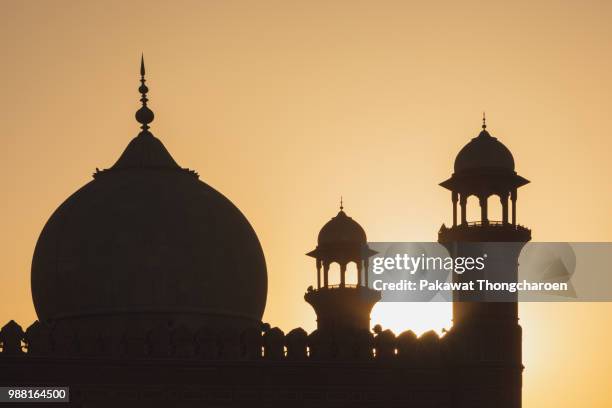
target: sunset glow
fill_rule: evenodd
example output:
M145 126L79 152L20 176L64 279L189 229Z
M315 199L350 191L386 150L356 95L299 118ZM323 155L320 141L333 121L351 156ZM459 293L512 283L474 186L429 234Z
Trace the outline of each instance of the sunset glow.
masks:
M131 1L3 2L0 42L5 55L0 67L1 183L4 209L0 215L0 277L0 322L16 319L24 328L36 319L30 292L30 271L34 245L45 222L67 197L90 180L95 169L110 167L139 129L133 115L139 103L137 70L141 51L146 55L150 105L156 114L151 129L181 166L196 170L204 181L221 192L240 208L256 231L266 257L269 287L264 321L288 331L299 326L310 332L316 327L315 314L303 298L307 287L316 283L315 261L304 255L315 247L319 229L337 213L341 195L346 212L363 226L370 241L436 241L441 224L452 221L451 193L437 185L451 175L456 152L480 131L482 111L486 110L488 129L513 152L517 171L532 182L519 192L518 220L533 230L533 241L611 241L612 107L612 2L485 2L320 1L308 2L264 1ZM519 305L524 347L523 407L607 407L612 399L611 303L530 303ZM397 333L410 329L419 334L451 327L451 303L378 303L370 320ZM470 201L467 213L480 211ZM493 206L492 217L499 217L500 209Z

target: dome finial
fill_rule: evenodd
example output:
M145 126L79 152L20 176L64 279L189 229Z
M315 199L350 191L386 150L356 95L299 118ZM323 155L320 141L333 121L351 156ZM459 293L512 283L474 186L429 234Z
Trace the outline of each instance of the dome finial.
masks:
M482 129L485 130L487 126L486 125L486 115L484 111L483 110L482 125Z
M341 195L340 200L340 211L343 211L343 198Z
M141 58L140 72L141 78L140 80L141 84L138 90L141 94L141 99L142 107L137 111L135 116L137 121L142 125L141 127L142 131L141 134L149 134L148 130L149 128L148 124L152 122L154 118L154 113L147 107L148 97L147 99L148 88L145 84L146 81L145 76L145 72L144 57L142 53Z

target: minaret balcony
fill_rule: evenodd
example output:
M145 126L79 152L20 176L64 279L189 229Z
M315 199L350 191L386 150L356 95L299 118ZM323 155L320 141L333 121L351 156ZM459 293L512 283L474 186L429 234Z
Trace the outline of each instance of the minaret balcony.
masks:
M439 241L440 243L457 241L478 242L528 242L531 238L531 230L525 226L513 224L501 221L474 221L456 225L450 227L442 226L439 232Z

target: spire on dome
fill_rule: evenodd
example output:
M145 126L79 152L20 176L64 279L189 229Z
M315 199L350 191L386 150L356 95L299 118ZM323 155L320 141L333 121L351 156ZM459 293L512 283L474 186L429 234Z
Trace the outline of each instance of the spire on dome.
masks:
M492 138L492 137L487 130L486 117L486 115L484 111L483 110L482 121L482 129L479 134L478 137L483 138Z
M341 195L340 200L340 211L343 211L343 198Z
M161 141L154 136L149 130L149 124L154 120L154 113L147 107L148 97L147 99L148 88L145 84L145 71L144 58L141 56L140 72L141 78L140 80L141 84L138 90L141 94L140 100L142 105L135 115L136 120L141 124L142 131L135 137L130 142L118 160L112 167L112 169L156 168L157 169L163 168L180 169L180 167L174 160ZM197 173L192 172L196 177Z
M148 97L147 99L148 88L145 84L146 81L145 76L145 72L144 57L145 56L141 55L141 59L140 72L141 78L140 80L141 84L138 90L141 94L141 98L140 100L142 104L141 108L136 112L135 117L137 121L141 124L142 133L149 133L147 129L151 128L147 125L154 120L154 113L147 107Z

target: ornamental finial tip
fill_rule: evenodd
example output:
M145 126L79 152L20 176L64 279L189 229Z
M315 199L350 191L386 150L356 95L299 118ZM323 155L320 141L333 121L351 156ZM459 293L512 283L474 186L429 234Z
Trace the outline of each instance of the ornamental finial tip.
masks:
M144 54L141 54L140 74L141 78L140 80L141 84L138 90L141 94L141 98L140 100L142 104L141 108L137 111L135 115L137 122L141 124L142 133L147 132L149 128L148 124L154 120L154 113L148 108L147 104L148 100L147 95L149 89L145 84L146 80L145 75Z

